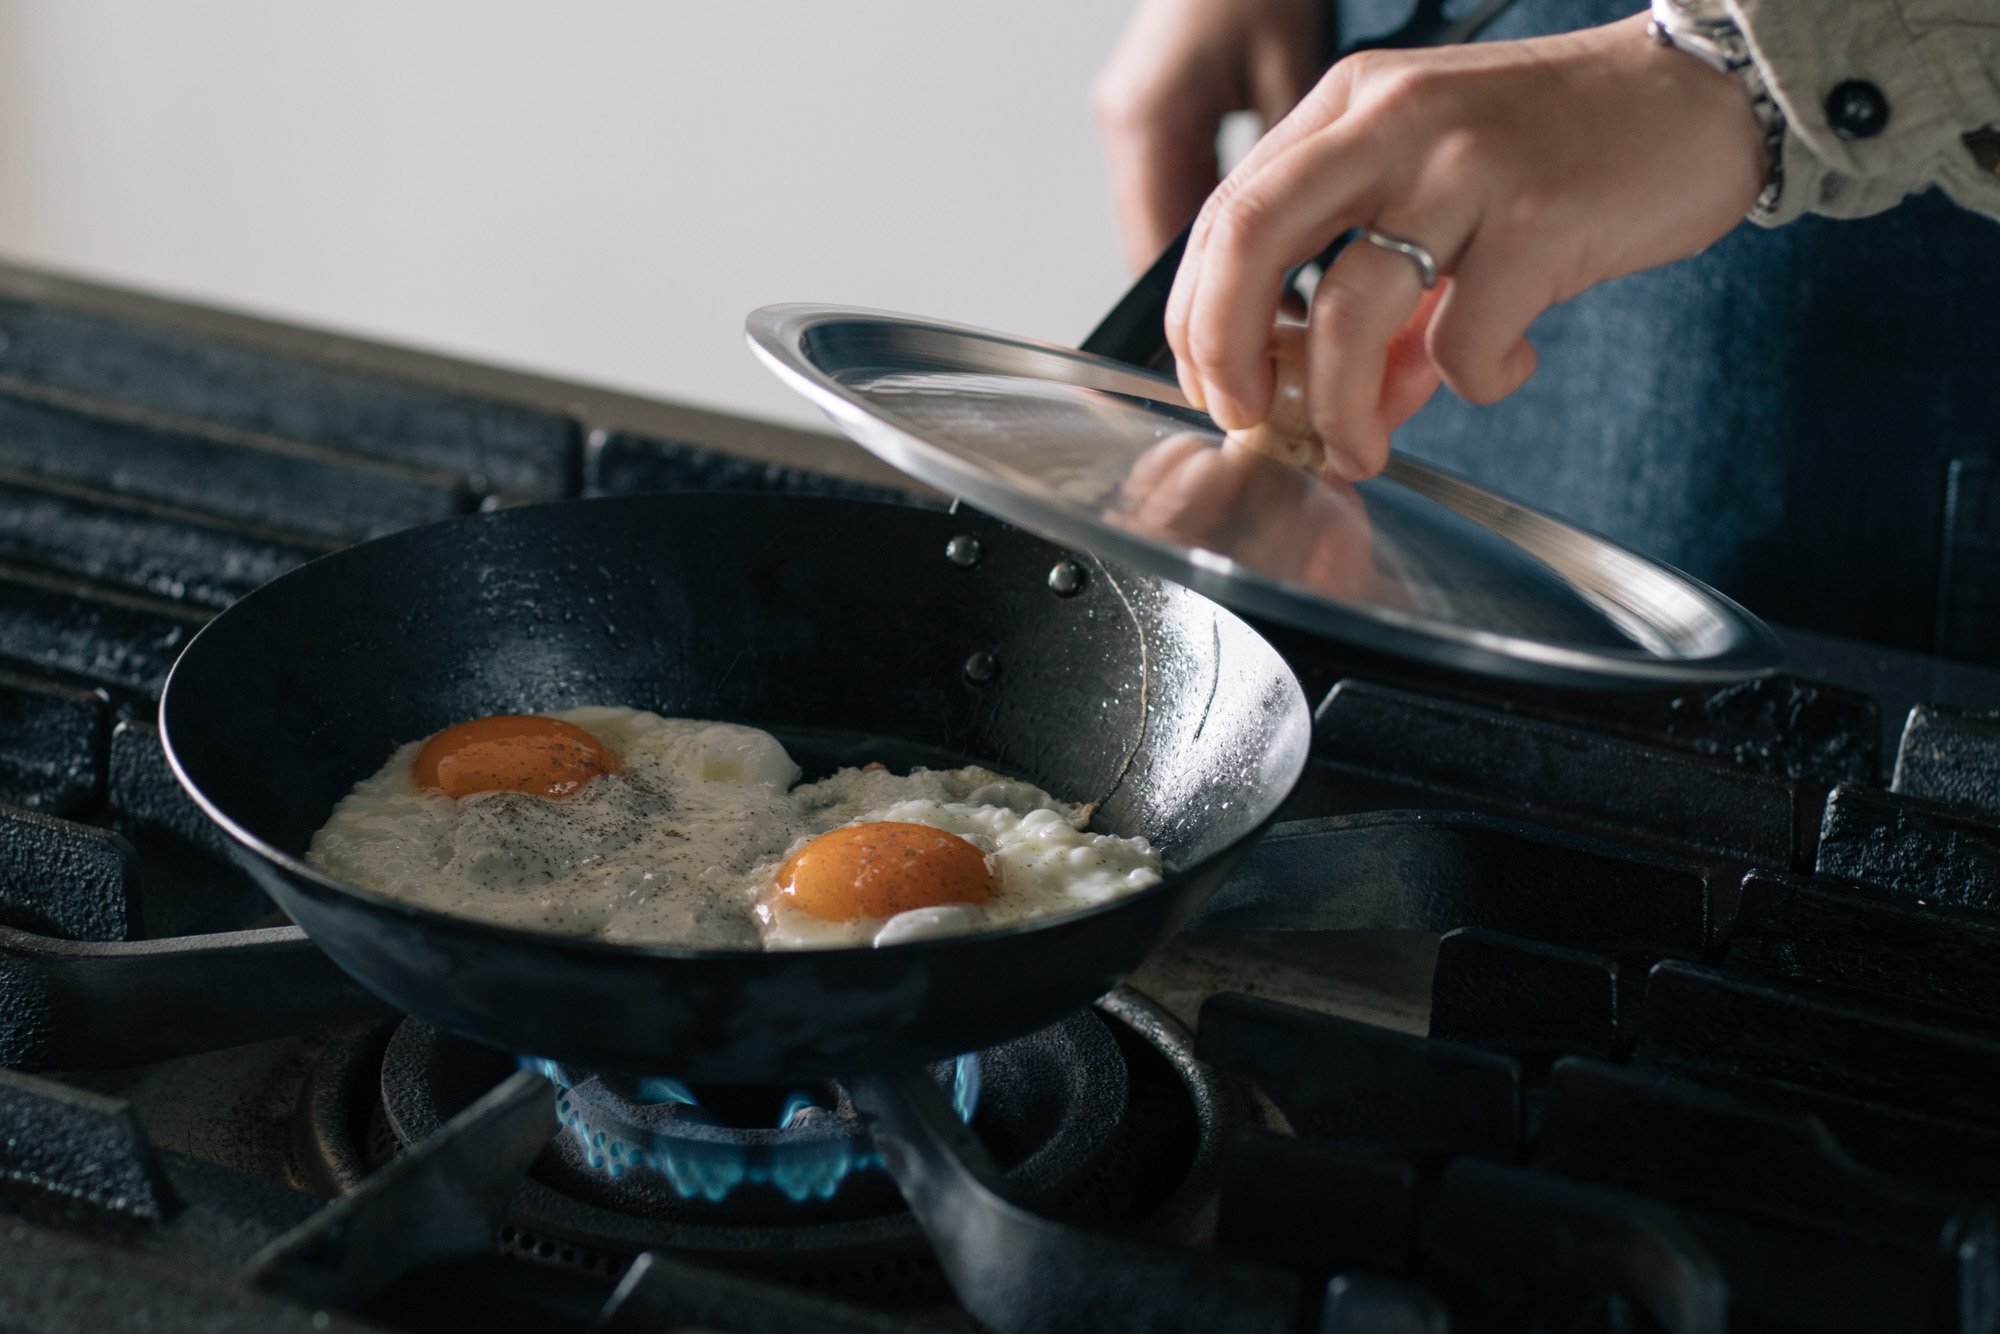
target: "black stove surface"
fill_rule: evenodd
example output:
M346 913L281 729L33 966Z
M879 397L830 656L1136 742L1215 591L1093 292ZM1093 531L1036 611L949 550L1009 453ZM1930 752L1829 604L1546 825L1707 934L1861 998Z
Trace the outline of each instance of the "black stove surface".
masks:
M1278 826L1195 925L1096 1010L981 1058L984 1103L949 1068L820 1089L683 1091L525 1068L385 1012L270 911L169 776L150 719L178 646L230 598L340 543L474 508L591 493L744 487L894 497L845 447L792 433L0 270L0 1138L0 1329L799 1329L1992 1330L2000 1319L2000 721L2000 673L1798 635L1791 674L1720 690L1604 696L1514 688L1368 656L1269 627L1318 704L1314 765ZM834 1169L780 1131L873 1134Z

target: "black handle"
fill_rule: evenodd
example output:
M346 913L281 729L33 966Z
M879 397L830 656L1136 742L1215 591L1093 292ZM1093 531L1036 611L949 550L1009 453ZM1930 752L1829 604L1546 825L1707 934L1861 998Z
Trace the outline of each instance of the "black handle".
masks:
M1472 925L1570 945L1643 936L1652 942L1696 951L1708 947L1715 918L1709 872L1700 866L1514 820L1468 812L1444 810L1391 810L1279 823L1242 855L1226 881L1188 924L1188 930L1268 931L1419 930L1440 933ZM1619 895L1605 894L1605 885L1619 885Z
M1276 1334L1298 1328L1303 1295L1295 1274L1210 1250L1184 1250L1042 1217L1013 1201L982 1140L954 1114L942 1091L923 1069L857 1078L847 1083L855 1105L868 1120L875 1145L930 1244L957 1298L976 1319L999 1334L1061 1334L1127 1327L1136 1322L1163 1334L1227 1329L1252 1334Z
M28 1071L101 1069L137 1064L393 1015L396 1011L346 976L294 926L133 942L71 942L0 927L0 1065Z
M1191 221L1170 243L1081 344L1079 350L1144 369L1171 374L1174 362L1164 331L1164 311L1192 226Z

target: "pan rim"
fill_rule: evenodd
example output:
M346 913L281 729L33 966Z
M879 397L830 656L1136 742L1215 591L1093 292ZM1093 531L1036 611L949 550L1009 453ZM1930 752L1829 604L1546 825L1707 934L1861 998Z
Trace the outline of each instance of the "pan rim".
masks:
M995 928L875 946L820 946L798 949L711 949L661 942L621 942L521 928L423 907L335 878L267 842L222 810L189 774L173 742L168 714L176 680L202 643L237 608L270 595L307 571L358 552L448 527L504 523L548 508L581 504L638 505L684 496L715 500L717 493L692 492L567 498L494 511L458 515L367 539L300 564L237 599L198 630L180 652L163 683L156 718L162 751L179 787L236 845L306 886L442 931L469 932L518 947L567 949L624 962L691 962L767 960L775 968L787 959L913 957L1068 928L1164 893L1225 857L1237 855L1269 829L1309 763L1309 744L1301 744L1268 811L1236 839L1202 859L1163 872L1161 881L1141 890L1066 913ZM1311 709L1301 682L1273 645L1235 611L1194 589L1180 590L1208 604L1216 615L1242 627L1276 662L1288 687L1284 711L1309 742ZM903 510L897 502L843 497L787 496L787 501ZM1117 566L1120 575L1173 587L1172 580Z

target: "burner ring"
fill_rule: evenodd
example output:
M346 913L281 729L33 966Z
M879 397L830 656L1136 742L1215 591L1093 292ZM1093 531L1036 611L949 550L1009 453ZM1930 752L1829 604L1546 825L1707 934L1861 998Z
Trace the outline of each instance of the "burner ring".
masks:
M559 1130L550 1149L570 1170L600 1172L616 1180L635 1170L664 1176L680 1196L718 1203L743 1186L771 1186L793 1202L831 1199L853 1173L880 1166L860 1115L842 1086L823 1080L777 1097L773 1091L705 1090L700 1094L675 1080L576 1073L547 1060L524 1060L522 1064L545 1075L556 1089ZM964 1056L931 1068L962 1118L970 1122L981 1085L979 1057Z
M702 1094L765 1126L744 1132L702 1125L682 1115L678 1099L638 1104L639 1081L591 1078L570 1086L564 1127L531 1170L531 1182L551 1187L553 1203L567 1199L640 1224L648 1235L664 1225L788 1227L903 1213L902 1199L886 1172L853 1170L873 1149L841 1132L862 1127L845 1095L819 1095L837 1106L812 1117L806 1137L792 1144L773 1126L788 1089L703 1089ZM1128 1109L1126 1060L1100 1014L1085 1009L1048 1028L981 1053L981 1105L974 1121L1003 1171L1027 1201L1054 1199L1088 1174L1109 1147ZM404 1144L420 1140L506 1075L515 1063L501 1053L414 1022L404 1022L389 1039L381 1065L382 1106L389 1126ZM611 1125L592 1125L580 1136L575 1127L601 1108L636 1126L626 1134L661 1137L633 1156L631 1140L619 1160L626 1165L645 1159L663 1170L611 1172ZM773 1148L795 1149L785 1182L774 1181ZM959 1088L951 1062L931 1067L942 1086ZM763 1181L750 1177L749 1151L757 1153ZM761 1104L764 1114L742 1111Z
M566 1177L545 1153L507 1213L495 1241L502 1254L594 1278L617 1274L639 1250L658 1249L898 1310L950 1301L943 1277L886 1172L854 1172L833 1201L786 1206L781 1219L730 1219L740 1195L718 1205L675 1198L669 1219L628 1212L607 1174L581 1167ZM1194 1242L1211 1226L1220 1145L1246 1114L1235 1088L1193 1058L1191 1037L1182 1025L1141 994L1121 987L1081 1015L1112 1041L1096 1055L1125 1073L1122 1123L1107 1143L1068 1163L1040 1143L1046 1131L1004 1079L985 1088L974 1124L1004 1167L1013 1162L1017 1194L1048 1216ZM409 1063L415 1022L350 1029L331 1035L297 1104L296 1143L303 1182L330 1195L352 1189L399 1152L404 1142L384 1105L384 1087L423 1076L424 1060ZM429 1126L455 1113L515 1068L513 1059L427 1030L422 1042L458 1044L480 1058L449 1078ZM1025 1133L995 1144L994 1126L1025 1125ZM384 1048L397 1036L398 1058L390 1061ZM854 1194L860 1189L881 1192L871 1203ZM1067 1093L1047 1100L1059 1110ZM602 1192L583 1199L572 1189Z

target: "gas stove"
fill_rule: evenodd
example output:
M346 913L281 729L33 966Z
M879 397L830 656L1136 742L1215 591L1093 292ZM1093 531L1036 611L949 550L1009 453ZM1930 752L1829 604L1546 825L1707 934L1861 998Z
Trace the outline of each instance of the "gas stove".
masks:
M763 488L936 505L842 441L0 268L0 918L0 1328L11 1330L1069 1330L1993 1330L2000 1318L2000 720L2000 672L1795 634L1791 674L1721 689L1600 696L1495 683L1392 661L1265 626L1317 703L1314 763L1276 828L1195 923L1118 990L1048 1029L926 1069L790 1088L693 1087L673 1075L604 1075L481 1048L390 1011L330 966L223 857L218 835L171 781L151 719L162 677L185 639L235 595L340 544L460 512L582 494Z

